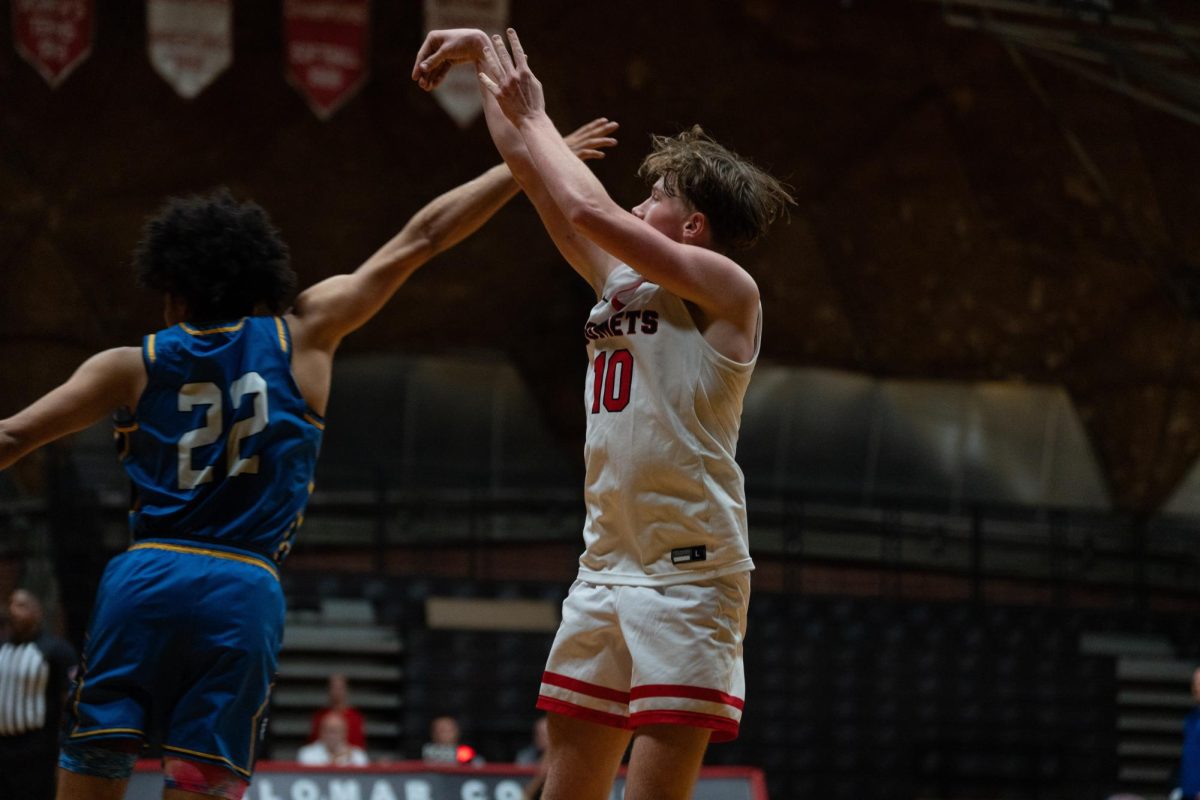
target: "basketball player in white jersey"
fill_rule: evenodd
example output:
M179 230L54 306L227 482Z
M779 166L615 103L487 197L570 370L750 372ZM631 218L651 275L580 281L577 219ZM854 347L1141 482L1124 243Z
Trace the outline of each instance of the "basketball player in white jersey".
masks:
M674 138L658 137L640 172L653 183L649 197L629 213L618 206L588 169L578 169L545 111L541 85L531 72L515 31L508 31L512 57L501 39L472 30L431 32L419 54L413 76L427 90L438 84L453 63L475 62L494 141L567 261L591 284L599 298L583 330L591 363L583 396L587 410L585 550L541 684L538 707L549 712L548 772L543 797L547 800L606 799L631 735L633 740L625 798L631 800L689 798L708 742L736 737L744 696L742 650L751 569L742 476L734 457L743 396L759 350L762 313L755 281L726 253L754 242L791 201L783 185L694 128Z

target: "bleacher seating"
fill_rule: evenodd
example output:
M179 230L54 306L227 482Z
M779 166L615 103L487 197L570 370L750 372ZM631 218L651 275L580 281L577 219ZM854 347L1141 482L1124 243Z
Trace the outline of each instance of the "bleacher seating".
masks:
M328 677L336 672L346 675L351 685L351 702L364 715L368 749L373 756L389 755L396 750L400 732L398 713L402 699L402 646L395 627L377 623L373 603L361 597L316 596L297 591L290 604L269 720L270 739L268 751L272 758L290 760L307 739L313 713L327 702ZM336 591L337 582L324 580L315 591Z
M885 798L1016 797L1091 798L1103 796L1115 788L1117 719L1113 658L1080 653L1079 638L1087 630L1145 626L1135 619L1111 621L1106 615L1047 609L756 593L751 605L746 651L747 705L740 739L710 749L709 764L756 764L766 769L771 797ZM568 586L517 582L486 583L425 579L393 582L373 588L378 618L396 625L403 643L403 695L397 709L398 757L415 757L426 738L430 717L447 712L459 717L465 738L490 760L508 760L527 740L536 715L533 703L552 634L430 629L424 625L424 601L431 596L561 600ZM370 581L341 582L325 578L326 587L361 593Z
M1111 659L1080 656L1076 647L1082 617L1058 619L1043 610L997 607L981 609L968 605L758 595L752 603L747 642L747 708L739 741L711 749L710 760L726 763L758 763L766 767L772 797L1098 797L1115 783L1115 691Z

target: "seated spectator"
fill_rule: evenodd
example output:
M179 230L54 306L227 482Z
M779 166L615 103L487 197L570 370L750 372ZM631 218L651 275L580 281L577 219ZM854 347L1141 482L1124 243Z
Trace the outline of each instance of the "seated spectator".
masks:
M367 766L369 760L364 750L351 744L348 739L348 726L346 718L340 712L332 711L324 715L320 723L318 741L300 748L296 758L300 764L308 766Z
M471 746L460 743L460 729L457 721L453 716L441 715L431 720L430 739L422 748L422 760L433 763L448 763L480 765L485 762Z
M532 741L518 752L515 758L515 763L523 765L535 765L540 763L546 751L548 743L548 721L545 716L541 716L534 722Z
M328 705L314 713L307 742L314 742L318 740L321 722L324 716L332 712L336 712L342 715L348 727L348 741L358 748L366 749L364 721L362 714L348 703L348 682L344 674L336 673L329 676L328 685Z

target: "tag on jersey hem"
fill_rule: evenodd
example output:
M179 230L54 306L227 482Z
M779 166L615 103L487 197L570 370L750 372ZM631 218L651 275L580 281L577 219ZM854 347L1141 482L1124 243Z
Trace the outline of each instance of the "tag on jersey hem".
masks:
M689 547L677 548L671 549L671 558L672 564L682 564L703 561L707 559L706 545L699 545Z

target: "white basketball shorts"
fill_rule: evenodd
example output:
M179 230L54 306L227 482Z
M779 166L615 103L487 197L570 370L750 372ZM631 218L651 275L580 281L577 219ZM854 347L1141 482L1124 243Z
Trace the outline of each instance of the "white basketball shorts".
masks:
M711 729L714 743L736 738L744 702L743 642L750 589L750 572L743 572L695 583L660 586L599 585L576 579L563 605L563 619L550 652L537 703L539 709L624 729L661 724L685 725Z

